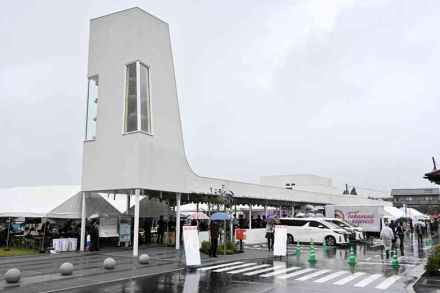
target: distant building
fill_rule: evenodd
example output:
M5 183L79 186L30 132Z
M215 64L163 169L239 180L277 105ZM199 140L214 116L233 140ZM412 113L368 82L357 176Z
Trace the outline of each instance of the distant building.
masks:
M287 175L265 176L260 177L260 183L263 185L278 187L293 190L297 190L313 192L332 194L338 194L336 186L332 186L331 179L317 175L305 174L299 175Z
M440 208L440 188L423 188L419 189L392 189L391 194L393 198L393 207L401 208L405 203L409 207L414 208L418 210L423 213L438 213Z

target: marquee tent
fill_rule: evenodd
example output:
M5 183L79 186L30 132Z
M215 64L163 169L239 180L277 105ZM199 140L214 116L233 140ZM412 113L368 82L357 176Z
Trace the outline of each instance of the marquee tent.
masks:
M429 216L426 215L413 208L407 208L407 217L410 218L414 220L418 220L429 219ZM399 209L405 214L405 208L403 207Z
M158 217L161 215L165 217L169 216L171 214L169 206L163 201L161 202L160 200L154 199L149 199L148 197L144 197L139 203L139 207L140 215L141 218L153 218ZM130 208L129 213L130 215L134 215L134 206Z
M74 185L63 185L61 186L40 186L22 187L0 188L0 200L2 203L0 206L0 218L54 218L77 219L81 219L81 204L82 196L80 186ZM111 216L116 216L121 213L106 200L98 194L92 194L86 197L87 204L87 217L95 213Z
M400 218L404 218L405 216L404 212L395 207L388 206L384 206L384 209L385 215L394 220L396 220Z

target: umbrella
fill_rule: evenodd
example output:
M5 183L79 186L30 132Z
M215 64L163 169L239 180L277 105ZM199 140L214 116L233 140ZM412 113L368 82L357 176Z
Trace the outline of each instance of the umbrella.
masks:
M188 219L193 220L206 220L210 218L204 213L200 212L195 212L197 213L194 213L189 216L188 215Z
M217 212L212 215L211 215L210 219L213 220L217 220L222 221L231 219L230 218L230 217L227 213L221 212Z

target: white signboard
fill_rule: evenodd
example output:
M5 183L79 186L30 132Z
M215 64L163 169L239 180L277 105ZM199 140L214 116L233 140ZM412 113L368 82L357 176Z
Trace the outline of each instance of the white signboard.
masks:
M99 237L103 238L110 237L119 237L118 230L118 218L114 217L115 218L102 218L100 219L99 232Z
M186 266L200 266L201 264L199 245L198 233L197 226L183 226L183 235L185 254L186 262Z
M274 251L274 256L286 256L287 254L287 226L283 225L277 225L275 226L274 237L274 246L273 253Z

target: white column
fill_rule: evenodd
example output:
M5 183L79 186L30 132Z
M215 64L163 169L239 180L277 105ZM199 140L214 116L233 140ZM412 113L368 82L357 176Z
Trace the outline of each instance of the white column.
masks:
M282 216L282 206L280 206L279 214L279 218L283 217Z
M134 225L133 250L133 256L138 256L138 250L139 238L138 240L139 234L139 209L140 193L140 189L136 189L135 192L135 199L134 218Z
M249 204L249 229L252 229L252 220L251 222L252 216L252 206L253 205Z
M175 236L176 242L176 249L179 250L180 248L180 209L181 197L181 193L176 193L176 238Z
M83 192L82 195L82 206L81 221L81 225L80 244L80 251L84 251L86 232L86 192Z
M291 217L294 217L294 206L292 206L291 209Z
M196 211L199 212L199 203L197 201L196 207Z
M267 219L267 202L264 206L264 214Z

